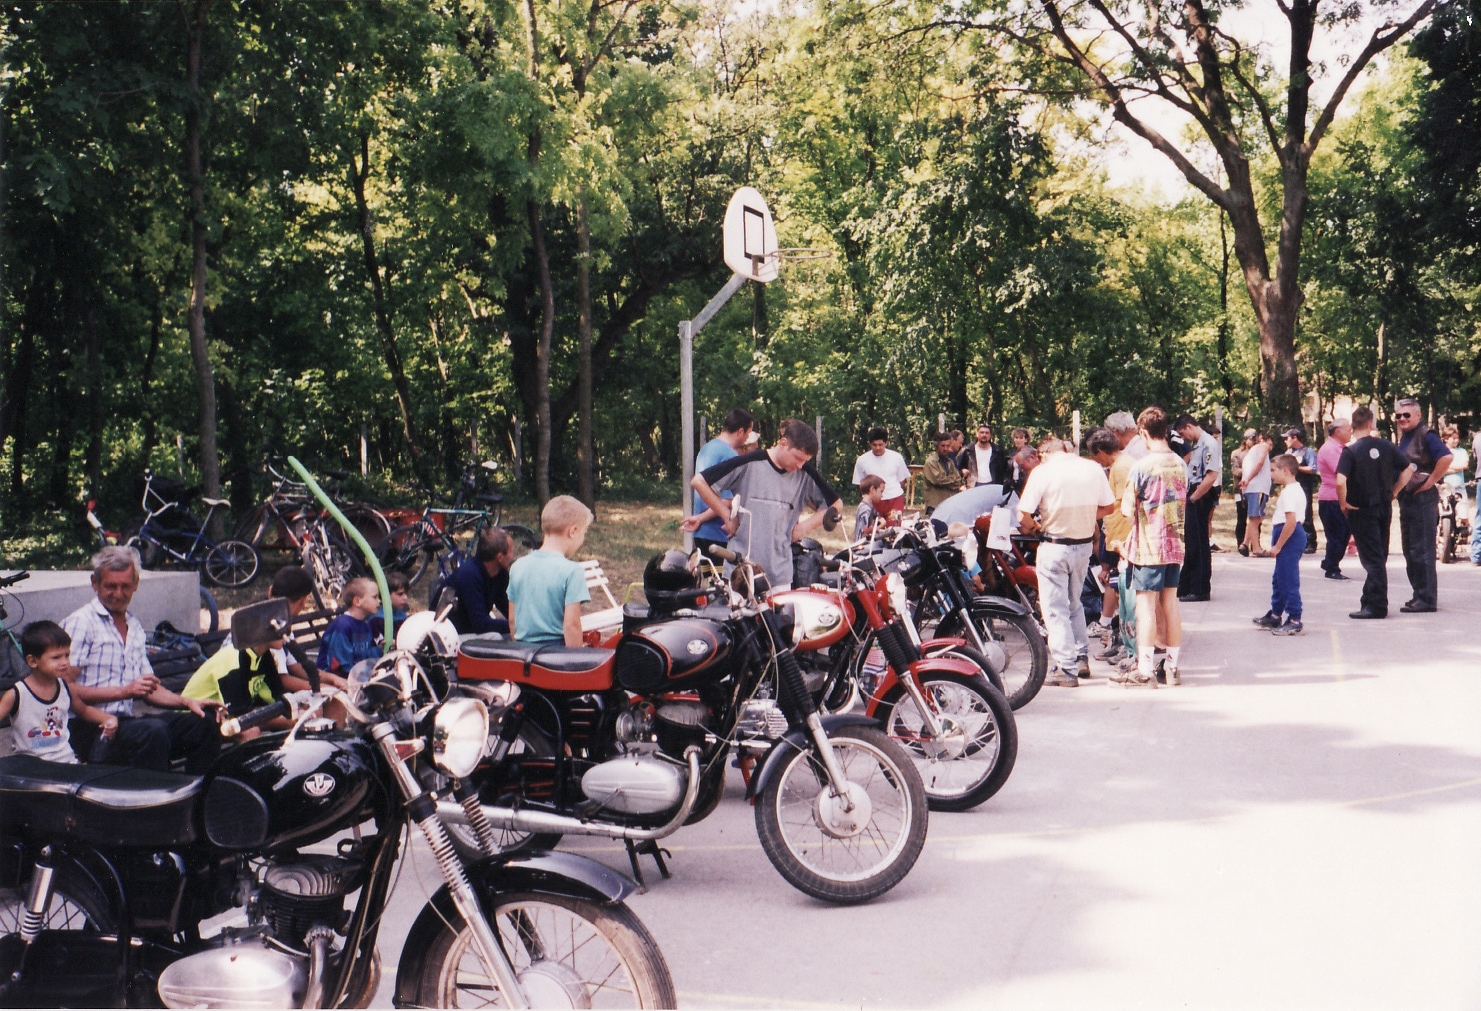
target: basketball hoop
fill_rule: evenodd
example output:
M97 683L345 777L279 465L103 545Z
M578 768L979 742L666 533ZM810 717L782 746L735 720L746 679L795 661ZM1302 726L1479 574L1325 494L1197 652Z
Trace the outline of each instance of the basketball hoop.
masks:
M835 256L835 251L822 247L783 247L766 254L766 259L779 265L790 262L830 259Z

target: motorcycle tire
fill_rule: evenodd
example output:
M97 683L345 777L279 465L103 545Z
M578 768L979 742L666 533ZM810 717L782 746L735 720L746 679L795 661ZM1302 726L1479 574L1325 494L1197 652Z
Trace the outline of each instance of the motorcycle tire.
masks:
M653 936L624 903L603 905L590 900L550 894L512 892L499 895L489 917L493 928L533 1006L675 1008L676 994L671 973ZM452 917L430 943L410 1005L443 1008L488 1006L498 987L487 977L469 928L461 917Z
M43 925L45 930L73 930L110 931L116 928L106 902L74 867L64 864L57 867L53 894ZM0 888L0 938L18 932L29 895L29 881L14 888Z
M1004 692L1003 683L1001 677L987 657L973 646L965 645L933 650L928 655L934 657L944 657L963 660L977 667L992 686L1000 693Z
M978 611L971 616L977 622L979 635L1000 640L1008 660L999 674L1003 692L1013 710L1017 711L1032 701L1042 687L1047 673L1049 657L1047 645L1035 620L1029 615L1002 616ZM929 634L933 636L958 637L964 632L956 615L949 615ZM922 636L927 635L923 625Z
M260 555L249 543L237 540L224 540L214 545L206 555L202 568L204 574L209 581L221 587L236 588L247 586L256 579L261 567Z
M406 576L409 584L414 585L420 580L435 556L435 549L428 541L421 549L416 546L424 542L428 532L424 524L416 523L394 528L374 549L377 558L384 570L399 572Z
M822 900L842 904L864 903L890 890L907 875L920 855L926 838L929 812L925 792L913 762L900 746L878 729L860 724L840 727L829 736L836 756L850 782L868 794L871 806L869 823L849 838L839 838L821 829L813 811L819 794L829 790L827 773L810 748L794 753L767 785L755 805L756 828L763 850L783 878L803 893ZM865 857L854 844L859 839L885 844L885 850L869 867L858 868Z
M892 687L873 714L884 723L887 732L915 761L931 811L963 811L972 809L997 793L1004 786L1015 764L1018 741L1014 716L1004 695L981 677L939 672L926 672L922 677L922 690L935 700L938 712L955 720L964 730L957 756L949 753L932 756L932 743L922 736L923 719L902 684Z
M1439 548L1439 556L1442 563L1450 564L1456 560L1455 543L1455 522L1453 517L1448 516L1440 519L1437 534L1437 540Z

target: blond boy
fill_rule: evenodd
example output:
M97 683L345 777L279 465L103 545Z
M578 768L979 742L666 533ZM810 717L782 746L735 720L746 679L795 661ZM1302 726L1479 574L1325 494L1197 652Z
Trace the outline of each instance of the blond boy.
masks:
M582 566L572 558L583 544L594 515L580 501L570 496L562 495L551 499L542 511L541 522L544 539L540 549L517 560L511 568L508 591L510 628L514 639L534 643L563 644L570 647L582 647L581 605L590 599Z

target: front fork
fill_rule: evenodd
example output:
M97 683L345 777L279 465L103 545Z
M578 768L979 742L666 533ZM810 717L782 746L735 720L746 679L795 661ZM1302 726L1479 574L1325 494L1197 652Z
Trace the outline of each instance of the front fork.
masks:
M380 723L372 729L372 734L392 770L412 818L420 828L439 865L455 906L472 932L474 944L484 965L497 984L509 1006L527 1008L531 1005L509 960L486 917L479 899L468 878L445 827L437 814L436 803L431 794L424 791L407 764L407 759L426 747L422 740L397 740L391 723Z
M794 650L789 646L783 646L779 626L774 624L771 629L773 641L778 645L775 655L781 699L784 710L791 717L794 713L802 716L810 737L827 774L830 793L838 800L844 811L852 811L855 805L848 787L849 780L838 759L823 727L813 699L805 684ZM768 612L767 621L775 622L774 612Z

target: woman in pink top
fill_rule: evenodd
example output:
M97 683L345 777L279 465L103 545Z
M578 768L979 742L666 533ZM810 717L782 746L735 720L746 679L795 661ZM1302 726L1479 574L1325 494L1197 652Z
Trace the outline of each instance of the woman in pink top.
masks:
M1344 580L1348 578L1340 570L1340 563L1345 554L1350 536L1349 526L1345 515L1339 506L1336 483L1336 469L1342 453L1352 434L1351 422L1347 419L1336 419L1327 424L1327 439L1317 451L1317 467L1321 482L1317 503L1319 515L1326 538L1326 553L1321 565L1327 579Z

